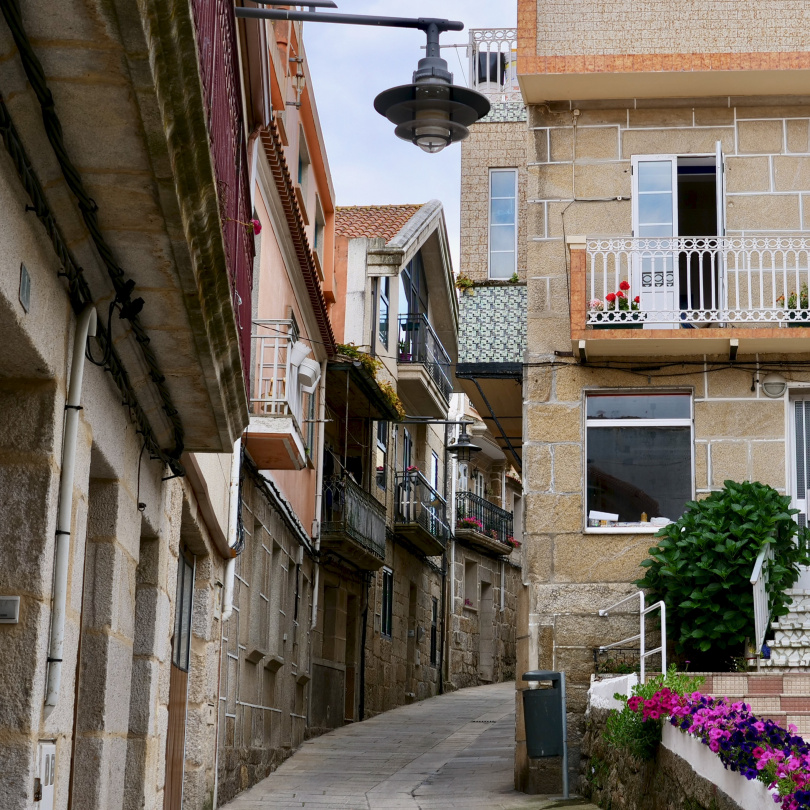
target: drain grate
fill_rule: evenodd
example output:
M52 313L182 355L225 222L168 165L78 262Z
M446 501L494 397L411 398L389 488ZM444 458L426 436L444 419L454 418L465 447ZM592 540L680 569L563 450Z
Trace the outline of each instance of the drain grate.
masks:
M472 723L493 724L497 721L493 720L473 720Z

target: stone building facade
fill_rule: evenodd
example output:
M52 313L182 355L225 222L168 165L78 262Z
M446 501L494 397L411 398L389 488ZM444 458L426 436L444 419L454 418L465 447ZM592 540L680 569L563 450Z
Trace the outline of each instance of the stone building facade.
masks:
M570 763L576 762L584 723L585 694L594 665L594 647L637 633L638 614L602 619L596 613L633 592L656 527L650 518L677 519L685 501L721 488L725 479L762 481L789 495L807 520L804 465L807 349L799 327L805 320L810 225L804 211L809 182L808 100L801 86L810 60L778 4L738 4L733 21L718 28L712 21L724 15L723 3L660 4L648 22L629 33L617 8L607 18L595 3L561 15L551 6L520 0L517 36L518 73L528 120L507 125L516 140L522 131L524 150L520 159L500 123L475 124L463 152L464 189L478 189L465 202L462 256L490 256L493 194L484 192L493 168L514 168L526 191L514 194L519 223L516 271L527 282L526 343L506 357L500 341L484 349L487 364L461 351L467 392L484 413L487 399L503 424L516 414L512 381L494 384L495 372L505 376L509 362L522 364L521 425L505 433L522 435L526 544L518 617L518 669L564 669L568 679ZM467 312L505 312L511 292L472 260L460 269L483 286L462 297L462 336ZM537 764L527 760L518 721L517 785L531 792L547 786ZM659 409L665 399L675 405L665 426ZM635 429L651 438L644 448L631 437ZM617 291L639 307L614 305ZM777 375L769 393L762 384L767 375ZM484 305L477 296L486 290L495 300ZM779 23L761 25L761 15Z

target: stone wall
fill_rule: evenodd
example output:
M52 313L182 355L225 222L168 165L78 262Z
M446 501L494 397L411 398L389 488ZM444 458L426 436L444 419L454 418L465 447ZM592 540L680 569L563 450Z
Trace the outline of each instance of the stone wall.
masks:
M665 747L660 746L655 758L648 762L639 761L627 753L608 746L603 737L608 710L591 708L583 743L583 754L580 776L580 792L601 806L613 810L681 810L687 806L691 810L740 810L740 806L714 784L695 772L689 763Z
M237 559L234 589L234 611L223 627L220 679L222 700L219 705L219 774L218 803L223 803L267 776L298 747L305 737L308 693L307 684L310 674L310 637L313 564L279 508L277 491L269 489L256 474L246 474L242 489L242 512L245 529L245 549Z

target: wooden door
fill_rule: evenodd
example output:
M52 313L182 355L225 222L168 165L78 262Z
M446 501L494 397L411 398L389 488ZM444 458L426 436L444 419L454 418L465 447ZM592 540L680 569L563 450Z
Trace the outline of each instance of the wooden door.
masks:
M181 552L178 562L176 605L170 680L164 798L164 810L181 810L183 794L184 758L188 680L195 557L187 552Z

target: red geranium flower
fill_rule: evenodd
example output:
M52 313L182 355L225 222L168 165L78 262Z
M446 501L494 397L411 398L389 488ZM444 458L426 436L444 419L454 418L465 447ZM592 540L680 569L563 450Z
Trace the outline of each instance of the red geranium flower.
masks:
M620 298L624 298L626 297L622 291L617 291L616 296L616 297Z
M622 281L619 286L620 290L626 291L630 289L630 283L626 281Z
M636 296L634 299L634 303L639 304L640 302L640 296Z
M609 293L605 296L605 300L610 303L614 302L616 298L616 294L613 293Z

